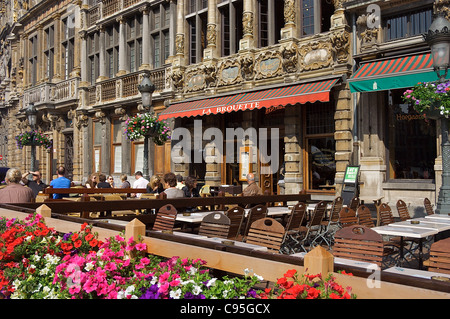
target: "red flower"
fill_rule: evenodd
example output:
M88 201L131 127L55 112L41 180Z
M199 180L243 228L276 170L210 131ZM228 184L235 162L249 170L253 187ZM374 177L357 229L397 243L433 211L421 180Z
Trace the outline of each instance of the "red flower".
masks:
M320 292L321 291L314 288L315 287L310 287L308 291L308 295L307 295L306 299L317 299L318 295L319 297Z
M85 240L88 241L89 241L94 238L94 235L90 234L89 234L85 236Z
M293 278L294 276L297 272L297 270L293 269L292 270L288 270L284 275L284 277Z
M76 241L77 240L79 236L78 233L74 233L71 237L72 242L73 241Z
M97 246L98 242L95 238L93 239L89 242L89 243L91 247L93 247Z
M74 243L74 247L77 248L78 248L82 245L82 241L80 240L76 240Z

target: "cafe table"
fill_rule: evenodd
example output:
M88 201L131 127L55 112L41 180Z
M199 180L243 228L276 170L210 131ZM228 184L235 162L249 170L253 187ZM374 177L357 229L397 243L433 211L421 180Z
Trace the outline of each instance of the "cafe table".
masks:
M434 280L446 281L450 281L450 274L441 273L423 270L419 270L410 268L396 267L390 267L392 268L385 269L384 272L405 275L414 277L419 278Z
M423 269L423 259L422 242L425 237L436 235L440 231L436 228L430 228L418 227L415 225L410 223L407 225L403 222L399 222L383 226L373 227L371 229L382 235L392 236L396 236L400 237L400 257L397 263L397 266L401 265L402 261L406 260L404 254L403 247L404 237L418 239L419 241L419 269Z
M430 218L423 217L419 218L416 218L408 220L408 221L412 220L416 220L422 223L434 223L450 225L450 219L436 218Z
M450 217L447 213L447 215L443 214L431 214L433 215L428 215L424 217L426 218L435 219L446 220L450 221Z
M254 250L264 251L268 251L267 247L247 243L233 240L215 237L205 237L207 238L202 238L202 240L208 241L225 244L228 245L232 245L238 247L246 248Z

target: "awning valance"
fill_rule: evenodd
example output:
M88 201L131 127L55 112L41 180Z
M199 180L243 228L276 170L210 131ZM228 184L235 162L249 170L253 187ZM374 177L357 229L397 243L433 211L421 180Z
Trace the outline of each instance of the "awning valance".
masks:
M321 81L312 82L257 91L246 92L233 95L197 100L187 101L170 105L166 110L162 111L159 115L159 120L176 117L186 117L202 115L219 114L243 110L250 110L270 107L275 106L293 105L298 103L303 104L309 102L313 103L317 101L324 102L329 102L329 92L338 80L338 78L334 78Z
M438 80L436 73L433 70L433 61L430 53L419 54L380 60L363 63L361 66L349 80L350 89L352 93L359 92L369 92L412 87L419 82L426 82Z

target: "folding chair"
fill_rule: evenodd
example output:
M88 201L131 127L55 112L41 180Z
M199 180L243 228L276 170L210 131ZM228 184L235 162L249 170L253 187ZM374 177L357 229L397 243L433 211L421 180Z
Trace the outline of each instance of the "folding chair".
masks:
M230 209L226 212L227 217L230 219L230 227L228 237L230 239L237 240L240 235L241 235L241 231L244 226L245 212L244 208L238 206Z
M278 253L281 247L285 233L285 229L282 224L271 218L262 218L252 223L249 229L248 235L246 239L246 243L267 247L269 252Z
M403 200L399 199L396 204L396 207L401 221L405 221L409 219L411 219L406 203Z
M333 241L334 233L340 228L339 219L339 213L343 207L343 199L340 195L333 200L330 212L329 220L322 221L322 232L319 236L325 241L329 248L331 248Z
M430 271L448 274L450 274L450 238L446 238L438 241L432 244L430 250L430 257L428 261L428 270Z
M222 213L218 212L214 212L209 214L204 217L200 225L199 232L198 234L209 237L228 238L230 227L231 220L227 216Z
M393 216L392 211L389 205L385 203L382 203L379 208L379 218L380 226L382 226L390 224L394 222L395 221Z
M351 226L345 227L336 232L335 237L335 244L333 248L333 255L336 257L377 264L381 268L384 262L384 257L394 254L396 252L384 244L382 236L373 230L362 225L353 225Z
M424 204L425 210L427 215L433 215L435 213L433 207L433 205L432 205L430 200L427 198L424 199Z
M358 221L356 216L356 212L352 209L348 207L343 207L339 213L339 223L341 227L342 228L357 224L358 224Z
M360 205L356 213L358 221L358 224L370 228L375 227L375 224L372 218L370 210L367 206L363 205Z
M152 230L173 230L173 229L177 215L177 211L173 205L169 204L162 206L159 210L156 216L155 222L153 227Z
M316 205L310 220L306 227L306 233L305 238L303 242L304 244L309 243L313 247L316 243L316 239L320 238L323 230L322 223L323 218L325 215L328 203L327 201L321 201Z
M356 196L354 197L353 197L349 205L349 208L356 212L356 211L360 204L360 198Z
M281 250L287 254L295 252L293 247L298 241L295 239L299 236L300 228L302 225L306 215L306 204L300 202L293 207L290 215L289 215L287 223L285 228L286 230Z
M250 208L248 215L247 213L247 220L244 232L244 239L247 235L250 227L256 220L264 218L267 216L267 206L260 204Z

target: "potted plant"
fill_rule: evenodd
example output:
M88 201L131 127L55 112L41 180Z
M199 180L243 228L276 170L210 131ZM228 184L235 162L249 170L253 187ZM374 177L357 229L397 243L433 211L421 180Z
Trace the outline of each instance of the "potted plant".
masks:
M450 81L443 82L420 82L411 89L409 89L404 92L402 97L405 102L412 104L416 111L423 114L428 118L436 120L440 117L448 118L450 114Z
M30 131L27 131L16 136L16 143L18 148L21 149L25 146L32 145L39 146L43 146L47 149L51 149L52 147L52 141L47 135L40 131L34 130Z
M170 139L170 129L167 123L163 121L159 121L156 116L152 113L148 113L140 114L139 113L133 117L126 120L126 127L124 132L127 138L132 141L137 140L143 137L147 136L152 138L157 145L161 145L169 139Z

